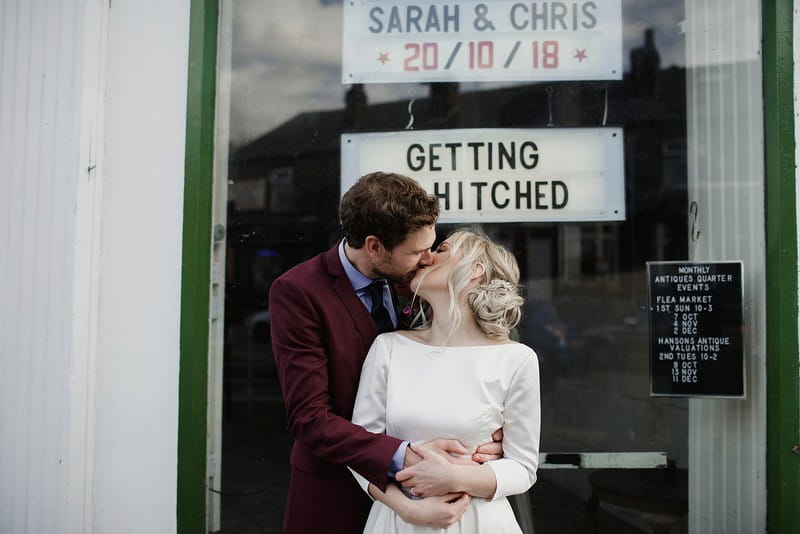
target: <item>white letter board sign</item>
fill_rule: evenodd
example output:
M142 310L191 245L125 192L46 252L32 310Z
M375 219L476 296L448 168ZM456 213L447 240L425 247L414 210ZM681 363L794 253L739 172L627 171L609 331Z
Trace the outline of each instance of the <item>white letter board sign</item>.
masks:
M623 133L621 128L602 128L409 130L396 132L343 134L341 138L341 190L343 194L362 175L375 171L394 172L414 178L430 193L440 198L441 223L604 221L625 221Z
M620 0L578 0L567 2L525 2L498 0L470 1L413 0L407 1L345 0L343 12L343 84L368 83L456 81L550 81L622 79L622 29Z

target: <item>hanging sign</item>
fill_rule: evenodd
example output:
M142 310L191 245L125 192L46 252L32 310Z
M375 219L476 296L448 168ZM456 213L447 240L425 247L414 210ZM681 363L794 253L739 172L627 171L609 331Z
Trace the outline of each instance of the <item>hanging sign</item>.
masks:
M464 1L420 0L387 2L371 0L345 0L343 12L343 83L433 82L438 81L549 81L622 79L621 0L576 0L568 2L542 1Z
M744 398L744 366L742 336L743 325L742 304L742 262L668 262L647 262L647 272L649 283L651 396L730 397Z
M623 152L622 128L408 130L399 132L344 134L341 139L342 194L362 175L376 171L395 172L415 178L426 190L440 199L441 223L534 221L541 222L564 221L617 221L625 218Z

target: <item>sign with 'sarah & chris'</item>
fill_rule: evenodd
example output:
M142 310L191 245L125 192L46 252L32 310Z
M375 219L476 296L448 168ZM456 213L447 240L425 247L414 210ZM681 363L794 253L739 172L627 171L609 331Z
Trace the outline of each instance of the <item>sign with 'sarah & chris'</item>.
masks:
M622 21L620 0L522 1L494 0L475 1L415 0L405 1L345 0L343 11L343 83L371 83L457 81L549 81L622 79Z

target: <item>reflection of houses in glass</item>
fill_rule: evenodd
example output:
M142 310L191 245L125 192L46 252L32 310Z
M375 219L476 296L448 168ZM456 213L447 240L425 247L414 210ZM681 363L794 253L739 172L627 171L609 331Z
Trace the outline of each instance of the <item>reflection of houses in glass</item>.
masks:
M542 401L549 404L541 441L553 450L566 450L569 446L614 450L664 449L682 465L686 465L686 410L681 402L659 402L657 408L646 396L647 365L646 320L642 313L643 271L646 260L686 258L687 249L685 70L677 68L653 70L651 58L620 81L541 83L463 92L458 84L430 84L427 98L368 104L369 86L353 85L346 90L343 109L301 113L232 154L228 248L230 312L241 315L250 339L267 340L256 327L268 325L266 298L270 282L286 269L327 248L339 237L337 209L340 192L340 135L345 132L403 131L409 124L416 130L463 128L523 128L616 126L624 128L626 221L621 222L488 224L483 227L490 235L510 245L518 259L528 299L518 333L519 339L536 348L543 374L551 378L542 387ZM599 411L617 404L628 416L611 422ZM652 410L670 414L664 422L652 418ZM657 78L652 84L636 82L633 76ZM445 235L450 229L441 225L438 234ZM259 202L249 200L250 193L259 195ZM583 403L573 402L579 392ZM582 436L570 434L580 428ZM630 433L629 426L642 432Z
M681 68L658 69L658 53L647 38L643 47L631 51L632 71L620 82L578 82L523 85L462 93L456 83L429 83L429 97L411 101L399 101L369 105L364 85L353 85L346 91L344 109L301 113L232 154L229 217L229 246L235 271L230 275L245 293L263 300L272 278L289 267L328 247L337 236L340 162L340 136L343 132L404 130L408 125L416 129L470 128L542 128L552 123L554 127L595 127L606 124L625 128L625 172L627 221L620 223L590 223L535 226L535 231L552 240L553 260L547 273L537 272L535 277L567 278L640 269L645 260L683 258L686 248L685 70ZM247 272L264 257L270 258L268 265L262 265L257 286Z

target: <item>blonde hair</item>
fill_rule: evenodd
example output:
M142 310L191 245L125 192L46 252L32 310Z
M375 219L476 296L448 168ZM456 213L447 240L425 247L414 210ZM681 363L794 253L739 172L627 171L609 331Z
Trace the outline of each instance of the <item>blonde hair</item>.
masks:
M453 268L448 279L448 286L450 297L448 316L451 327L449 337L458 327L463 319L461 309L458 305L458 297L464 292L468 307L481 330L489 337L504 339L520 321L523 299L518 293L519 271L517 261L511 252L501 245L494 242L480 232L462 229L454 232L447 238L450 248L450 261L458 262ZM483 272L475 286L471 287L474 268L477 264L483 265Z

